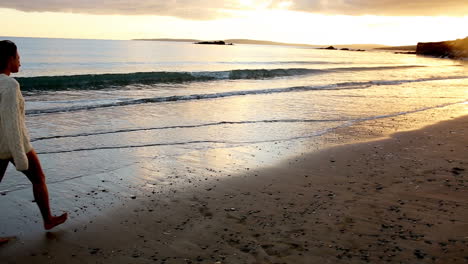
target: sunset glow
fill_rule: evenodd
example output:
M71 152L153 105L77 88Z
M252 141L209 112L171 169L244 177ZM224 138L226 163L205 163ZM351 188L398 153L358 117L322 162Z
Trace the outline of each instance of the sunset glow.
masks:
M237 4L215 6L216 8L199 9L204 12L195 17L186 9L174 9L174 15L163 13L154 15L144 14L108 14L104 11L100 14L89 14L81 11L61 12L28 12L5 8L0 8L0 15L4 21L9 21L2 29L2 35L7 36L71 38L114 39L156 38L188 38L212 40L217 39L240 38L311 44L336 44L369 43L393 45L413 45L421 41L439 41L466 37L467 33L463 25L468 25L468 16L393 16L371 15L349 15L294 11L298 4L293 1L270 1L240 0Z

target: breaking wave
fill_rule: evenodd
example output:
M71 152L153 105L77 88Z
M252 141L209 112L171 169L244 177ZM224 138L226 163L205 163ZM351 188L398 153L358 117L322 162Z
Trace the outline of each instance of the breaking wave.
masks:
M378 67L350 67L323 69L295 68L277 69L244 69L225 71L180 72L145 72L114 74L93 74L62 76L17 77L23 91L44 91L67 90L90 90L103 89L113 87L118 87L135 84L179 83L184 82L223 80L256 79L262 79L291 76L295 76L326 73L342 71L361 71L398 69L420 67L422 66L382 66Z
M44 109L31 109L26 111L26 115L32 115L53 113L79 111L120 106L136 105L140 104L169 102L182 101L187 101L207 99L212 99L236 96L266 94L295 92L319 90L332 90L355 89L365 89L373 86L392 85L398 85L406 83L456 79L468 79L468 76L455 76L453 77L438 77L403 80L354 82L346 82L328 85L306 86L297 86L293 87L251 90L246 90L203 94L181 95L132 99L122 99L109 102L93 104L84 103L80 105L76 105L64 107L60 107Z

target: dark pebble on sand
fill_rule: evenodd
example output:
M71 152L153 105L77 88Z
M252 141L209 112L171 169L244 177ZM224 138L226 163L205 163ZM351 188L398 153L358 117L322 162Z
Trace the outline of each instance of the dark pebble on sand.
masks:
M454 175L458 175L461 174L462 170L463 172L464 170L463 168L455 167L454 168L453 167L451 171Z
M98 248L94 248L90 249L90 252L89 253L94 255L95 254L96 254L101 250Z
M418 259L422 259L427 255L424 253L420 250L416 249L415 251L414 249L414 254Z
M446 247L447 245L447 243L441 242L439 242L439 245L442 247Z
M240 249L243 253L244 252L247 253L251 251L253 249L249 248L251 247L245 246Z

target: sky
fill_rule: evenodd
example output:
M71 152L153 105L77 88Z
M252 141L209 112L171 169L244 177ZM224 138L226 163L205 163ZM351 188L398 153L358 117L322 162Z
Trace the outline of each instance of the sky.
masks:
M365 44L414 45L419 42L450 40L468 36L468 0L285 0L141 0L137 1L121 0L14 0L0 0L0 15L2 19L1 36L109 39L162 38L186 38L208 40L239 38L310 44Z

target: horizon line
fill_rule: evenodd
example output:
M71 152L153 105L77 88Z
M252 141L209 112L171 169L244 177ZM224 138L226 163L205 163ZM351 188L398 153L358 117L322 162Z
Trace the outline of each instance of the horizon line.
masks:
M171 40L186 39L193 39L191 38L166 38L162 37L156 38L132 38L128 39L124 38L120 39L104 38L97 38L75 37L46 37L24 36L6 36L0 35L1 38L24 38L47 39L59 39L82 40L107 40L112 41L110 40L121 41L146 41L151 40L156 41L165 39L169 41ZM227 39L220 39L198 40L201 41L228 40L233 40L231 39L240 40L245 40L267 42L272 42L280 44L293 45L313 46L346 45L373 45L394 46L410 46L415 45L418 43L408 44L400 44L396 45L392 44L372 43L344 43L322 44L296 43L292 43L279 41L269 40L263 40L243 38L229 38ZM446 41L445 39L440 41Z

